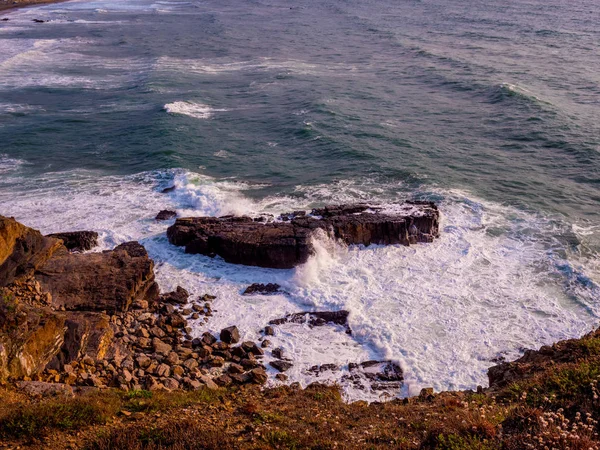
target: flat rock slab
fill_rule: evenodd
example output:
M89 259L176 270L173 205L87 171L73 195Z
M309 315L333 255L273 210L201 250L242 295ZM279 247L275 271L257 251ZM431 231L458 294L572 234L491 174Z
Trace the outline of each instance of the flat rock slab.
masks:
M432 242L434 238L439 236L439 211L436 205L430 202L407 202L387 209L365 204L334 206L313 210L309 215L302 211L281 215L277 222L268 218L255 219L245 216L179 218L167 231L168 239L172 244L185 247L186 253L204 254L213 257L218 255L228 262L253 266L288 269L305 262L314 251L312 239L318 229L324 231L329 237L340 240L349 245L361 244L366 246L372 244L386 245L397 244L409 245L419 242Z

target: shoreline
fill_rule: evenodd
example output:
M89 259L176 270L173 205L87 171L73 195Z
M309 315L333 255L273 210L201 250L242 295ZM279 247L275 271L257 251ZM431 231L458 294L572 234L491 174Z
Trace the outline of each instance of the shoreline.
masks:
M14 10L41 5L56 3L61 3L69 0L20 0L16 2L12 0L7 1L5 0L0 0L0 12L1 14L14 12Z

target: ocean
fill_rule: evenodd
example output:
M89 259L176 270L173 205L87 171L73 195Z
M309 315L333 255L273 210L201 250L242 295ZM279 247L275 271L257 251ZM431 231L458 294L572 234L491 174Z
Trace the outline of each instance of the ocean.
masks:
M237 324L244 338L256 340L269 320L304 310L349 310L352 336L335 326L282 325L271 340L294 359L288 382L340 382L347 400L371 400L416 394L421 388L470 389L487 384L486 369L501 360L517 358L525 350L587 333L599 325L600 307L600 5L592 0L472 0L311 0L75 1L0 13L11 20L0 22L0 212L46 233L86 229L99 231L102 251L129 240L140 240L156 263L157 278L163 292L181 285L194 295L217 294L211 322L192 322L195 335ZM153 218L160 209L176 209L180 216L277 213L347 202L396 203L410 198L438 202L442 215L441 237L432 244L358 248L319 240L316 254L295 270L276 270L232 265L169 245L165 232L170 222L157 223ZM357 389L341 380L349 363L374 359L398 360L405 372L405 385L401 392L384 393ZM243 288L254 282L281 284L284 295L242 297ZM327 362L343 368L316 376L306 369ZM178 189L164 195L160 190L174 184Z

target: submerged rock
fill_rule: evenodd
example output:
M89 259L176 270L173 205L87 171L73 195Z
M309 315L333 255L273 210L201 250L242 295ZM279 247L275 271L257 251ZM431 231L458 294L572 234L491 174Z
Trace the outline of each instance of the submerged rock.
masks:
M93 231L76 231L72 232L56 233L47 235L47 237L59 239L63 241L63 245L70 251L79 252L90 250L98 245L98 233Z
M307 324L311 327L318 326L322 326L329 323L340 325L346 327L347 333L351 333L348 323L349 312L345 310L341 310L339 311L307 312L303 312L290 314L282 318L271 320L268 324L275 325L281 325L287 323L292 323Z
M255 295L259 294L266 295L279 293L280 285L273 283L264 284L254 283L246 288L242 295Z
M407 245L419 242L430 242L439 235L439 212L435 204L428 202L409 202L397 206L395 213L384 212L379 208L367 205L345 205L312 210L311 215L304 215L299 212L281 216L282 221L268 222L258 222L249 217L243 216L180 218L167 231L168 239L172 244L185 247L186 253L196 253L212 256L220 256L226 261L232 263L275 268L291 268L306 261L313 252L312 238L317 230L322 230L334 239L338 239L348 244L360 244L364 245L377 244L400 244Z

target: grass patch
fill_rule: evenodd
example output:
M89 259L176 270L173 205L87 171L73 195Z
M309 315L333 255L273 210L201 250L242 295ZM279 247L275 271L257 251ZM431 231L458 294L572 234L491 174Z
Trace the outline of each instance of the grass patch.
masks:
M23 405L5 413L0 419L0 436L7 437L35 437L40 435L48 429L71 430L91 425L104 424L119 411L120 403L116 395L87 395L72 399L55 399L31 405Z

